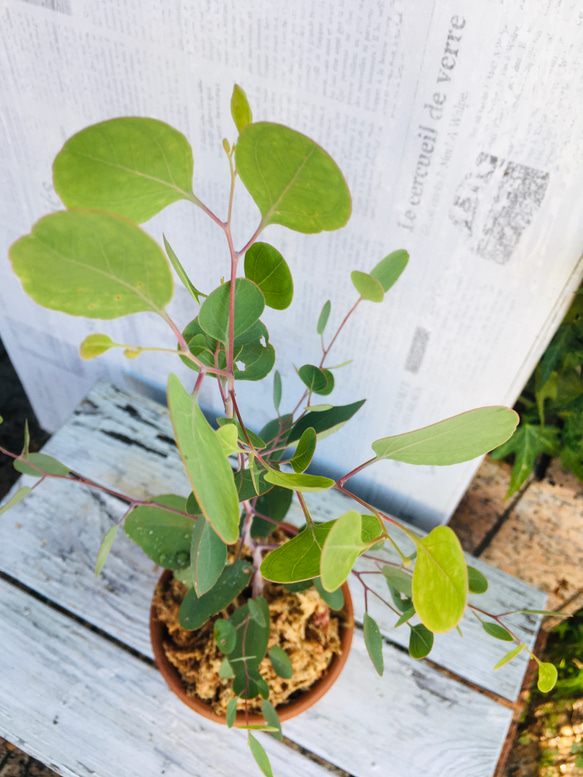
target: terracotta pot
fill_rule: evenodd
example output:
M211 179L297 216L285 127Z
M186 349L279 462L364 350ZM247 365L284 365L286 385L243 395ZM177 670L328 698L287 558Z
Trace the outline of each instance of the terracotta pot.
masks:
M342 655L335 654L325 674L310 687L294 700L280 706L277 710L279 717L282 722L300 714L312 706L328 691L338 678L347 660L352 640L354 628L354 619L353 606L348 584L342 586L344 597L344 607L342 611L346 619L345 624L341 624L340 635ZM153 605L150 614L150 634L156 665L170 688L184 703L207 719L226 725L226 717L215 713L210 705L197 697L187 696L177 669L168 661L163 648L163 643L168 637L165 624L157 620ZM259 714L248 714L248 724L263 724L265 719ZM172 570L166 570L161 577L159 583L165 586L171 581ZM244 712L237 712L235 725L244 725L246 720Z

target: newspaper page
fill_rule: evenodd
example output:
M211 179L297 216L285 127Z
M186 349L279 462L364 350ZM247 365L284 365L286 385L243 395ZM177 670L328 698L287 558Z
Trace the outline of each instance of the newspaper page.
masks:
M189 138L195 155L194 193L222 218L226 216L229 177L221 139L237 139L228 108L234 82L246 89L256 119L284 123L318 141L340 165L353 195L353 215L341 232L306 236L272 226L261 236L282 251L294 275L295 299L288 311L264 314L284 383L282 411L293 409L303 389L293 366L318 362L322 353L315 322L326 299L333 301L328 330L333 332L358 297L349 279L352 270L369 271L387 252L404 247L411 255L409 267L382 304L362 303L333 348L330 364L354 361L336 372L336 387L329 400L337 405L368 398L357 417L321 445L318 466L339 477L371 457L370 441L426 425L479 405L512 405L562 317L582 276L583 221L578 204L582 185L583 11L579 0L417 0L413 3L367 0L225 0L219 3L208 0L0 0L0 126L1 160L0 334L44 428L55 431L100 374L132 389L163 397L167 373L174 370L190 386L195 376L174 357L145 354L131 362L115 351L88 363L78 358L78 345L90 332L105 332L118 342L174 347L174 338L162 320L144 313L111 322L81 320L39 308L24 293L7 260L8 247L45 214L63 208L51 185L51 163L67 138L87 125L120 115L151 116L173 125ZM477 468L477 461L448 468L414 467L394 462L378 462L349 484L376 504L426 528L447 521ZM144 226L160 242L164 232L198 288L210 291L229 267L224 234L197 209L182 201L169 207ZM271 379L240 386L242 408L257 430L274 415ZM237 192L235 234L240 248L258 224L258 214L242 186ZM181 328L197 315L186 292L178 288L168 311ZM201 399L220 411L209 379Z

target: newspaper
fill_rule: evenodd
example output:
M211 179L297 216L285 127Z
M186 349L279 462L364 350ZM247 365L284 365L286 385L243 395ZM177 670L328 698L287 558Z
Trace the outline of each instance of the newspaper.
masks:
M51 162L67 138L85 126L119 115L153 116L175 126L189 138L195 154L194 192L221 217L226 216L228 175L221 139L237 137L228 109L233 83L241 84L249 96L255 119L282 122L320 142L342 168L353 196L353 217L342 232L305 236L271 226L262 237L277 246L292 268L297 298L288 311L264 315L284 382L283 411L293 408L303 389L293 367L318 362L322 352L315 324L324 301L333 300L328 331L334 331L356 298L349 272L370 269L391 250L404 247L412 255L408 269L382 305L363 303L332 351L330 364L354 361L336 372L335 405L368 398L363 410L340 433L322 442L318 466L340 476L371 456L371 440L416 428L483 404L513 404L571 300L582 276L583 223L577 206L582 188L583 14L578 0L483 1L417 0L413 3L360 0L269 0L208 2L123 0L0 0L1 255L42 216L62 207L51 186ZM167 346L175 341L161 320L143 313L115 322L88 322L38 308L25 296L6 259L0 259L0 334L44 428L56 430L100 374L131 389L162 396L169 370L191 384L194 374L172 357L145 355L131 362L114 352L92 362L80 362L77 346L89 332L106 332L118 342ZM477 461L444 469L379 462L349 483L374 502L425 528L447 521L477 468ZM145 225L158 241L164 232L198 287L208 291L228 269L226 246L220 231L187 203L177 203ZM257 430L274 415L269 378L263 386L243 384L239 394L244 411ZM256 227L257 214L243 189L236 200L241 214L234 228L240 246ZM178 291L169 310L180 327L195 317L187 294ZM219 411L213 385L206 380L202 400Z

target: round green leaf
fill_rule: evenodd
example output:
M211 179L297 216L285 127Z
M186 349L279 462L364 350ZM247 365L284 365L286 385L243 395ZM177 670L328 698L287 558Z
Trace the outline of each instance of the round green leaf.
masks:
M557 681L558 675L557 669L553 664L539 661L537 687L543 693L548 693L553 689Z
M422 624L418 624L411 627L409 646L409 654L415 659L420 659L426 657L430 652L433 646L434 638L433 633Z
M245 255L244 266L246 278L254 282L261 290L265 298L265 304L273 309L282 310L288 308L293 298L293 282L290 270L282 255L272 246L266 243L254 243Z
M129 538L141 547L148 557L161 566L168 569L182 569L189 565L191 539L194 523L190 518L165 510L163 506L157 505L142 505L134 508L125 520L124 527L126 533ZM180 501L170 505L181 510L185 510L185 499L177 497Z
M351 210L350 194L343 176L336 164L326 152L309 138L282 125L262 122L248 125L241 132L235 153L238 173L261 212L263 226L276 223L303 233L314 233L342 228L348 220Z
M412 586L413 602L422 623L432 632L441 633L453 629L461 620L466 605L468 589L467 569L462 549L458 539L452 530L445 526L438 526L422 539L415 539L418 554L414 568Z
M216 288L201 306L198 317L198 322L201 328L211 337L224 343L228 342L229 334L230 281ZM235 284L235 301L234 334L235 338L244 333L257 322L265 307L265 298L257 285L248 279L238 278Z
M278 676L289 680L293 675L293 668L289 657L283 648L278 645L273 645L269 651L268 654L274 670Z
M170 204L180 199L192 197L193 160L191 147L183 135L165 123L153 119L134 117L127 117L105 121L82 130L68 140L55 160L53 168L55 189L67 208L83 208L108 211L122 215L137 223L146 221Z
M227 654L231 653L235 646L236 642L236 632L230 621L219 618L214 622L214 639L222 653Z
M365 300L375 302L382 302L384 297L384 290L381 282L369 274L359 271L352 271L351 278L353 284L360 295Z
M333 591L340 587L346 580L359 555L369 546L362 541L362 517L356 510L349 510L338 518L331 527L322 549L320 568L320 575L322 586L329 591Z
M482 455L505 441L513 434L519 419L516 412L506 407L496 406L472 410L420 429L410 432L377 440L371 444L378 459L386 458L417 465L450 465L470 460Z
M382 650L383 646L383 640L378 626L375 620L365 611L363 618L363 631L366 648L370 658L378 674L382 676L384 669L384 663Z
M320 368L310 364L299 367L298 374L300 378L310 391L320 395L328 395L334 390L334 377L330 370Z
M142 311L152 311L160 313L172 298L173 286L172 274L166 258L157 243L138 227L127 220L109 214L78 211L52 213L35 224L31 233L14 243L9 251L14 271L21 281L25 290L39 305L73 315L102 319L111 319Z
M475 568L468 566L468 584L469 592L475 594L484 594L488 589L488 582L485 576Z

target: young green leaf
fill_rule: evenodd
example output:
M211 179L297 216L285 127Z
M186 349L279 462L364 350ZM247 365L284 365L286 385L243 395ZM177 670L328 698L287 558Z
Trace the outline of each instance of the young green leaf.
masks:
M465 609L468 592L468 580L466 564L461 546L454 532L447 526L437 526L426 537L419 539L413 536L418 554L413 574L412 591L415 608L423 624L432 632L442 633L454 628L460 621Z
M341 610L344 605L344 596L342 587L330 592L323 588L320 578L318 577L313 580L314 586L323 600L332 610L337 611Z
M322 585L325 590L333 591L340 587L346 580L357 558L367 549L368 544L362 542L362 517L356 510L349 510L339 517L333 524L329 531L322 550L320 566L320 576Z
M227 657L222 660L218 672L218 676L223 679L231 679L236 675Z
M225 456L229 456L234 454L238 454L240 450L238 443L238 433L237 426L233 424L227 424L219 427L215 432L223 450Z
M199 310L198 321L201 328L214 339L224 343L228 342L229 332L230 281L216 288L207 298ZM265 299L259 287L250 280L243 278L237 278L235 284L235 303L234 334L235 338L247 331L257 322L265 307Z
M317 412L309 412L298 421L289 432L288 443L292 443L299 439L305 430L310 427L314 428L320 440L340 429L347 421L351 419L362 406L366 400L362 400L343 406L336 406L328 410Z
M518 415L508 408L499 406L480 408L463 413L426 427L410 432L377 440L371 444L378 459L386 458L417 465L436 465L441 466L464 462L482 455L506 440L512 435L518 422Z
M129 314L146 311L161 313L173 296L173 280L167 259L155 241L135 224L111 214L83 211L68 211L49 214L34 225L31 233L14 243L9 250L14 271L21 281L25 291L39 305L71 315L102 319L112 319ZM50 272L45 271L50 262Z
M246 126L252 122L252 114L246 93L239 85L235 85L232 94L230 107L232 117L238 131L241 132Z
M227 654L232 652L236 643L236 633L234 628L229 621L220 618L215 621L213 631L214 638L217 645L222 653Z
M199 628L213 615L219 612L234 600L244 589L248 584L252 575L251 565L240 558L232 564L226 566L214 587L199 598L194 589L189 590L182 603L179 612L179 621L181 626L189 631Z
M418 624L411 627L409 646L409 654L415 659L420 659L426 657L430 652L433 646L434 638L434 634L422 624Z
M365 611L363 618L363 631L366 648L370 658L378 674L382 676L384 671L384 662L382 650L383 646L383 640L378 626L375 620Z
M485 576L475 568L469 566L467 567L468 575L468 588L470 593L477 594L484 594L488 589L488 582Z
M239 502L232 471L214 431L204 416L196 399L189 394L175 375L170 375L168 383L168 402L176 439L194 494L203 513L223 542L231 544L237 541L239 533Z
M409 260L409 255L407 251L403 250L396 250L387 256L378 263L371 272L370 275L381 283L384 293L388 291L398 279L404 270Z
M97 556L95 568L95 577L97 578L101 572L108 556L119 528L119 524L114 524L106 533L99 549Z
M31 487L23 486L0 508L0 515L1 515L17 504L19 502L31 491Z
M493 668L495 670L500 668L512 660L516 656L525 648L525 644L519 644L512 649L499 660Z
M552 663L542 662L538 661L538 671L537 688L543 693L548 693L553 689L557 681L558 675L557 668Z
M378 303L383 301L384 295L384 290L379 280L368 274L360 271L353 271L351 274L351 281L363 300L371 301Z
M320 395L328 395L334 390L334 375L327 369L322 369L310 364L299 367L298 374L300 378L310 391Z
M79 349L80 355L83 360L90 360L99 356L117 345L107 334L93 334L86 337L81 344Z
M273 378L273 400L276 411L279 411L282 395L282 385L281 376L278 370L275 370Z
M168 241L165 235L163 235L163 239L166 253L174 269L185 287L198 304L200 304L200 296L206 296L195 287L192 283L186 272Z
M289 462L295 473L303 473L308 467L313 457L315 451L317 438L315 430L311 427L304 431L298 443L295 454Z
M194 585L197 596L201 596L212 588L220 576L225 566L227 555L227 547L214 530L209 522L201 515L196 522L192 534L190 552L190 562L193 572Z
M68 467L49 455L40 453L30 453L26 463L20 460L14 460L14 469L24 474L30 475L34 477L42 477L43 472L53 475L60 476L66 476L70 471ZM33 465L39 468L38 470L29 465Z
M256 738L250 733L248 743L255 761L263 774L267 777L273 777L272 769L267 754L262 746Z
M504 627L496 623L486 622L482 622L483 629L491 636L497 639L504 641L513 641L513 637L509 633Z
M330 300L327 300L322 309L318 319L317 326L317 334L323 335L326 326L328 321L331 309L331 304Z
M273 736L280 741L282 741L282 732L280 720L274 707L268 700L263 700L261 705L262 713L268 726L274 729Z
M255 448L261 449L265 447L266 443L261 437L248 428L246 430L247 436L237 420L232 418L218 418L217 422L220 428L229 425L236 428L239 441L248 446L247 435Z
M124 525L125 534L134 542L156 563L168 569L184 569L189 565L191 541L194 524L193 520L187 517L165 509L161 504L139 505L132 510L125 520ZM174 500L162 500L169 502L166 506L186 512L186 499L174 496Z
M226 715L226 720L228 728L232 728L235 722L237 710L237 697L235 697L230 699L227 706Z
M330 489L334 485L335 481L327 477L311 475L280 472L274 469L269 469L264 476L266 481L275 485L295 491L306 492L318 492Z
M284 310L291 304L294 290L292 276L288 266L283 257L274 247L266 243L259 242L252 245L246 253L244 263L245 277L256 284L263 293L266 305L277 310Z
M293 675L293 668L289 657L283 648L278 645L273 645L269 650L268 654L274 670L276 674L284 679L290 679Z
M259 606L254 599L249 599L247 604L248 604L249 613L252 620L254 620L260 627L265 627L267 624L262 611Z
M329 155L309 138L282 125L262 122L249 125L241 132L235 154L238 174L262 213L262 225L279 224L303 233L316 233L325 230L335 230L345 225L351 213L351 198L342 173Z
M67 207L106 211L118 214L137 223L145 222L171 203L181 199L192 199L193 156L191 148L184 135L163 122L149 118L125 117L110 120L85 128L68 140L55 160L53 168L55 189Z

